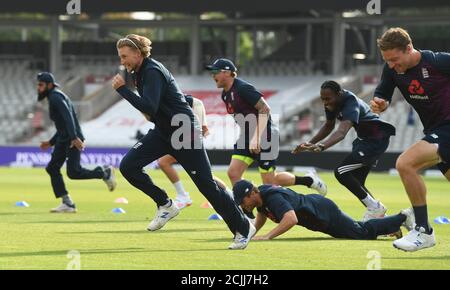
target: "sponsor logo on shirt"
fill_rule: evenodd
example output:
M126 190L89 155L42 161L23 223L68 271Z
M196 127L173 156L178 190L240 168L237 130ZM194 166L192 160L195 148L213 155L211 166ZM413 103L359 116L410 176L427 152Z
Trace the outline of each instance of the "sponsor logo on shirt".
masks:
M419 81L417 80L412 80L408 88L409 94L410 92L410 97L411 99L422 100L427 100L429 99L428 95L424 95L425 93L425 91L423 87Z

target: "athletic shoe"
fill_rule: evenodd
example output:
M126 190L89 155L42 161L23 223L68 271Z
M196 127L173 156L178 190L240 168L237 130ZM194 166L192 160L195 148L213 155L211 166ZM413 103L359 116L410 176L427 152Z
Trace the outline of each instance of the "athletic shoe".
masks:
M191 206L193 202L189 195L189 193L185 193L185 195L177 195L175 201L175 202L177 206L180 210L186 207L187 207Z
M68 205L64 203L63 203L57 207L50 210L51 213L76 213L77 211L75 204L71 205Z
M378 207L374 209L368 208L366 212L363 217L362 221L365 222L372 219L377 219L385 217L386 211L387 213L387 208L380 202L378 200Z
M114 171L114 167L110 166L105 166L103 167L104 173L104 177L103 179L107 186L109 190L109 191L113 192L117 185L117 184Z
M147 229L149 231L155 231L160 229L170 220L179 214L180 210L177 208L176 204L172 201L171 200L171 204L169 207L159 206L155 217L149 225Z
M309 177L312 178L313 182L311 186L309 188L316 190L317 192L323 196L326 196L327 192L327 187L326 185L315 172L314 172L311 171L306 174L305 173L305 177Z
M431 247L435 246L436 243L433 229L430 234L426 234L424 227L417 227L411 231L404 237L393 242L393 246L398 249L403 251L412 252Z
M407 208L409 209L405 209L401 210L401 214L405 215L406 216L406 220L405 221L402 225L409 231L411 231L414 229L415 225L415 217L414 212L412 208Z
M236 233L233 243L227 248L233 250L241 249L245 249L252 238L256 233L256 229L252 223L250 221L249 223L249 232L247 236L246 237L240 234L241 233Z

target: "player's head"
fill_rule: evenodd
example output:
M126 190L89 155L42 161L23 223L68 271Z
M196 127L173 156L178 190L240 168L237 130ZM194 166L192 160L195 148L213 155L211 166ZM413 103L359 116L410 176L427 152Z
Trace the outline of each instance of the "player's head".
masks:
M244 211L251 213L255 207L259 207L262 206L262 199L258 188L249 181L245 180L237 181L233 187L233 192L234 200L236 204L241 206Z
M341 99L343 91L339 83L336 82L331 80L329 80L324 82L321 86L320 95L322 101L326 109L330 111L335 111L339 106Z
M123 64L129 73L130 72L137 70L142 63L143 59L150 56L152 47L151 48L152 41L146 37L134 34L130 34L123 38L118 40L116 45L122 66Z
M52 73L46 72L39 72L37 76L37 83L38 101L41 101L47 97L48 95L49 90L54 89L52 88L57 87L59 86L58 82L57 84L55 78Z
M213 79L216 82L217 88L223 88L233 82L233 79L237 77L237 68L231 60L223 58L221 58L214 61L213 64L206 66L206 69L210 71Z
M403 73L412 66L414 61L412 57L414 49L412 43L412 41L407 31L401 28L397 27L395 28L391 28L384 33L377 41L378 46L384 59L390 68L395 70L398 73Z

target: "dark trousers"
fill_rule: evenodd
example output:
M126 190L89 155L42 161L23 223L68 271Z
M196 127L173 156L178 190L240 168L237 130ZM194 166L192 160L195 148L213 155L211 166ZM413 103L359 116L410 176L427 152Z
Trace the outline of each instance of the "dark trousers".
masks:
M164 205L169 199L167 193L152 182L151 178L146 174L143 168L153 161L167 154L172 155L187 172L199 190L207 199L219 215L221 215L233 234L237 232L245 236L248 234L249 224L242 212L227 193L217 185L212 176L210 163L205 149L183 149L175 150L167 139L162 136L158 129L154 129L149 131L126 155L122 160L119 169L128 182L152 198L158 206Z
M353 147L352 151L335 170L335 176L338 181L357 197L361 200L371 194L365 185L366 179L372 168L375 167L380 156L385 152L389 145L389 137L386 137L379 140L374 139L366 140L355 139L353 143Z
M406 216L399 214L378 219L373 219L366 222L355 221L350 217L339 209L336 204L330 200L331 202L328 207L330 212L334 212L334 217L329 226L326 233L336 238L340 238L362 240L372 240L382 235L388 235L399 231L402 224L406 219Z
M69 143L56 143L52 154L51 159L46 168L47 173L50 175L52 186L56 199L68 194L60 170L67 158L67 174L70 179L102 179L104 175L102 167L97 167L93 170L89 170L82 167L81 168L80 161L81 152L77 149L75 147L71 148Z

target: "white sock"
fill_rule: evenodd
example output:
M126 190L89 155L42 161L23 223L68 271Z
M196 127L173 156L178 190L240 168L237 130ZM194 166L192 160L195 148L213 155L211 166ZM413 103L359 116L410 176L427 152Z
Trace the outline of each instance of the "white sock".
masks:
M367 194L367 197L361 200L367 207L369 209L375 209L379 207L379 202L372 197L371 195Z
M182 184L181 179L180 181L173 183L173 185L175 188L178 196L181 196L185 197L187 196Z

